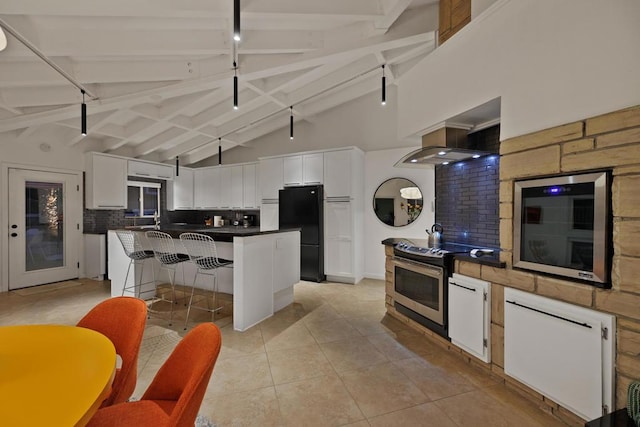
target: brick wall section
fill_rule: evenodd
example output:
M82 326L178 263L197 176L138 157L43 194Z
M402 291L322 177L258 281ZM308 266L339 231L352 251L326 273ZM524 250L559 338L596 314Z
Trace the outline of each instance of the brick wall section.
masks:
M470 148L497 154L496 155L445 165L436 166L435 173L436 209L435 214L435 221L443 225L445 241L495 248L499 248L499 205L498 201L499 175L499 126L494 126L487 129L470 134L468 140Z
M563 407L512 379L504 374L504 287L511 287L615 315L617 322L616 387L616 408L626 407L626 390L631 381L640 379L640 106L626 109L506 140L500 144L499 221L501 260L507 263L506 269L456 261L455 272L492 282L492 337L491 342L492 364L484 364L463 352L460 354L469 362L502 378L510 388L535 402L541 409L554 415L570 425L583 426L584 421ZM513 180L527 177L602 169L613 169L612 199L614 221L613 242L612 289L601 289L585 284L512 269ZM449 348L453 346L428 330L403 317L388 306L388 312L406 322L443 346Z

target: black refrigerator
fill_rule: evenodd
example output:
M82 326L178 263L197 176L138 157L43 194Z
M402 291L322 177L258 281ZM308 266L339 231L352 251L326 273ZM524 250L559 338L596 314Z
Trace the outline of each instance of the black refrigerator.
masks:
M325 280L323 244L324 237L323 224L323 186L303 186L289 187L279 190L279 229L294 228L301 228L300 267L300 275L302 280L320 282Z

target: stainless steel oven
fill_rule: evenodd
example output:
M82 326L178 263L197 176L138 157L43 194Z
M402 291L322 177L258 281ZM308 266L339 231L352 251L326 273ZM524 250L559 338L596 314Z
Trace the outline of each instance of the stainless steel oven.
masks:
M413 261L394 258L393 262L394 268L393 274L394 278L395 301L419 314L426 317L439 324L444 326L444 315L443 311L444 297L443 289L445 280L443 268Z

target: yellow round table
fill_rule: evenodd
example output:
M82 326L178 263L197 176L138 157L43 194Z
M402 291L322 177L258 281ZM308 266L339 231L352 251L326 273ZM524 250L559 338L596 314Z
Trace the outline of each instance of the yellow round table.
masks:
M0 327L0 426L84 426L109 394L115 372L116 354L113 344L107 337L95 331L79 327L55 325L23 325Z

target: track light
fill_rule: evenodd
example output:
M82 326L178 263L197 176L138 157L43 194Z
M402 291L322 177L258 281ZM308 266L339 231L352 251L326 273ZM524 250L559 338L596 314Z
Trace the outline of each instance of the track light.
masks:
M86 137L87 133L87 112L85 100L85 91L81 90L82 95L81 114L81 135Z
M176 156L176 177L179 176L179 156Z
M219 137L218 154L218 160L219 160L218 164L221 165L222 163L222 156L221 141L221 137Z
M382 92L381 105L386 105L386 78L384 74L385 66L383 63L382 68Z
M294 139L293 132L294 121L293 114L293 108L294 107L290 106L290 140L292 140Z
M234 110L238 110L238 84L237 69L237 65L235 61L233 63L234 70L233 87L233 106Z
M241 40L240 27L240 0L234 0L234 33L233 38L236 42Z

